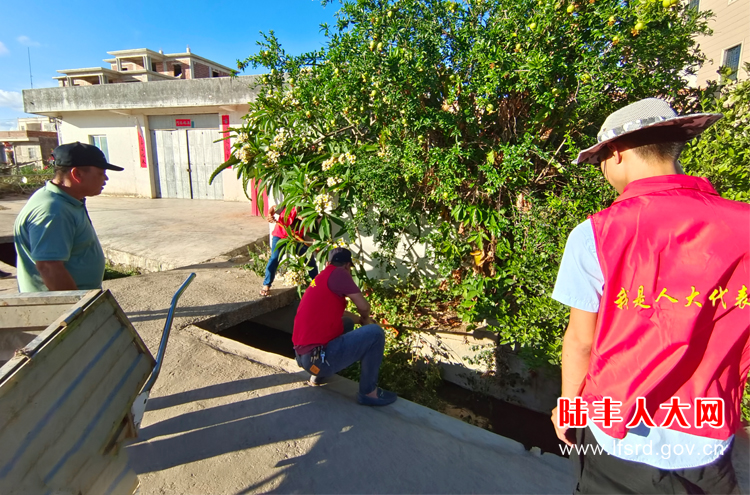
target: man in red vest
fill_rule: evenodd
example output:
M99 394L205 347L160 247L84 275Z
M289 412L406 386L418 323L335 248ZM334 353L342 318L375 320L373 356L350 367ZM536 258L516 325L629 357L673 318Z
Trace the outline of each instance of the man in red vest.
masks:
M578 493L739 493L731 458L734 433L740 428L740 404L750 365L750 300L750 205L720 198L707 179L684 175L677 159L685 144L722 117L719 113L678 116L666 102L650 97L622 108L605 119L596 145L579 153L577 162L599 164L606 179L620 194L613 204L576 227L569 235L552 298L572 308L562 347L562 392L552 416L558 436L566 445L576 466Z
M370 306L351 277L352 261L351 252L344 248L336 248L329 252L329 264L313 281L304 294L297 311L292 338L298 364L312 374L310 384L319 385L321 380L342 370L356 362L362 362L357 400L361 405L381 406L393 403L397 398L396 394L377 387L379 371L383 356L385 341L384 331L370 318ZM347 297L354 303L359 313L359 317L345 311ZM354 323L362 325L359 329L353 330Z

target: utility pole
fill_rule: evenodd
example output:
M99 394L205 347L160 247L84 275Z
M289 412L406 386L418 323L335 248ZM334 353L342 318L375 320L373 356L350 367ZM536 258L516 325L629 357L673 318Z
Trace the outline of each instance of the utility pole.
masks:
M31 65L30 56L30 47L27 47L28 58L29 66L29 71L30 79L31 89L33 89L33 82Z

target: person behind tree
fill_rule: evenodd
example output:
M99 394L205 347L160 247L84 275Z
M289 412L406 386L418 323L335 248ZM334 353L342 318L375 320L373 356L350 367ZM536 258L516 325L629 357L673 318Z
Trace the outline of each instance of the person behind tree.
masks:
M580 152L576 162L596 164L619 195L610 207L591 216L572 231L567 242L552 297L572 309L562 348L562 393L552 417L559 438L571 447L576 442L589 450L570 450L578 480L577 493L739 493L731 456L734 434L740 426L740 404L750 365L750 303L747 296L750 283L750 205L721 198L707 179L684 175L677 160L684 145L722 117L719 113L678 116L664 100L648 98L627 106L606 117L595 146ZM577 427L575 440L569 427ZM585 422L579 411L589 413Z
M300 256L306 252L308 248L304 240L304 232L298 229L298 223L296 206L290 209L283 209L278 215L278 219L276 219L276 206L272 205L269 209L268 216L268 222L276 225L272 233L271 250L271 255L266 266L265 272L265 276L261 290L260 295L264 297L270 295L270 288L275 278L277 269L280 262L281 249L277 248L278 241L289 238L289 230L292 231L293 242L297 242L300 244L296 252ZM317 265L314 257L311 257L307 264L310 269L308 273L311 278L315 278L318 273Z

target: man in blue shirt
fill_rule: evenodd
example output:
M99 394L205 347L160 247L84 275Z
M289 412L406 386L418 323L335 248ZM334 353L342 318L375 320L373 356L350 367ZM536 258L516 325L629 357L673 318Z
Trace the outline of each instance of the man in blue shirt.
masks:
M17 255L17 277L20 292L34 292L97 289L101 287L104 273L105 261L102 249L85 205L85 197L100 195L107 180L106 170L123 171L123 168L108 163L103 152L94 146L76 142L57 147L53 152L55 163L55 177L33 194L16 219L14 230L14 239Z

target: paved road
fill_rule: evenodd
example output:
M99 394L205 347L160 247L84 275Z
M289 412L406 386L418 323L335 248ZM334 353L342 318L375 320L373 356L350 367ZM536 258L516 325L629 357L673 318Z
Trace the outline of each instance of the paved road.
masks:
M150 271L164 270L201 263L228 253L245 253L245 246L268 237L268 224L263 218L250 216L250 202L203 201L175 199L146 199L97 196L86 201L95 228L108 257L116 263L137 265ZM27 199L20 196L10 196L0 199L0 243L12 241L14 221Z

